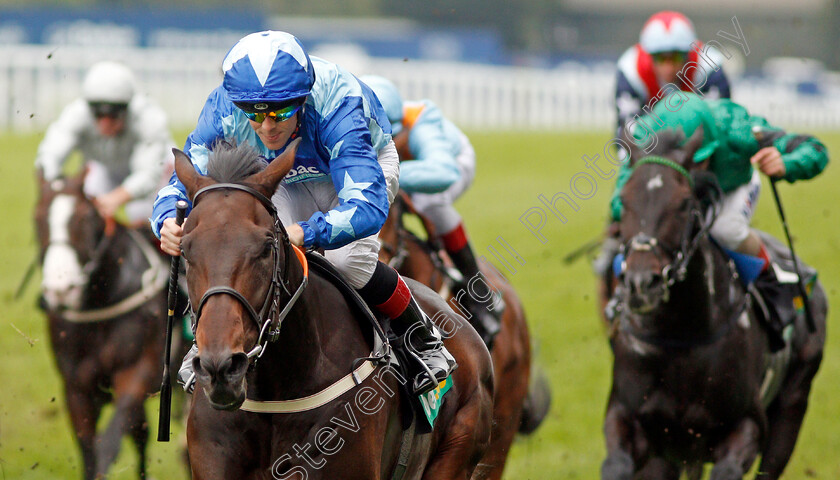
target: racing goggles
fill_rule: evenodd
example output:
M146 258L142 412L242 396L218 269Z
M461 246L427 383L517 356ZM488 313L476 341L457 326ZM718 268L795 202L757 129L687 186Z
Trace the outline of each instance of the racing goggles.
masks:
M669 52L660 52L652 54L653 61L656 63L663 63L667 61L677 64L681 64L686 62L688 56L688 52L676 51L671 51Z
M129 105L122 103L98 102L89 102L89 106L93 115L97 118L107 117L114 118L122 118L126 113Z
M270 118L276 122L283 122L288 120L296 114L302 107L304 103L297 103L289 104L279 108L269 104L264 103L250 104L243 104L237 103L236 106L240 108L248 119L262 124L266 118Z

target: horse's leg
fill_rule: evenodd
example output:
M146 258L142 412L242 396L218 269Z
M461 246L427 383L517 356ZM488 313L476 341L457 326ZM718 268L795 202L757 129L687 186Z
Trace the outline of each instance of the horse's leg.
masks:
M634 478L640 480L679 480L680 476L680 469L671 463L660 457L651 457L645 464L642 469L635 474Z
M128 421L131 428L131 436L138 454L138 475L140 479L146 479L146 450L149 434L149 428L142 402L137 409L131 411L136 415Z
M96 426L102 406L95 395L87 393L76 387L70 387L71 379L65 379L65 389L69 414L82 455L84 475L84 479L91 480L95 478L96 457L94 445L96 434Z
M229 412L220 410L215 410L210 406L206 394L197 387L193 395L187 420L187 443L192 480L239 479L254 478L247 475L255 469L253 456L266 446L252 444L253 439L264 438L265 433L254 432L244 418L244 412L240 411ZM273 478L298 478L295 476L277 476ZM273 476L267 470L264 477L269 479ZM271 471L275 468L272 464Z
M478 463L488 447L491 434L492 399L483 388L479 387L472 396L457 412L452 420L446 427L446 431L436 451L424 470L422 480L469 480Z
M704 472L704 466L702 462L697 462L699 463L690 464L685 467L685 473L688 480L701 480Z
M753 464L759 452L760 432L759 426L753 418L747 417L740 422L734 432L729 435L715 450L715 464L710 475L709 480L740 480Z
M604 431L606 443L607 455L601 467L601 480L629 480L633 478L633 474L636 468L633 461L632 450L633 426L625 407L611 397L604 422Z
M526 359L517 356L515 352L517 345L510 345L520 339L512 336L519 333L509 328L500 333L496 339L496 350L493 357L496 368L497 391L493 408L494 418L491 443L489 448L479 464L473 478L485 478L491 480L500 480L504 469L511 445L520 426L520 421L522 417L524 400L528 393L528 381L531 377L529 373L530 367ZM508 360L496 364L497 360Z
M767 411L769 424L768 439L762 457L757 478L768 479L776 479L780 477L789 460L797 440L798 435L808 404L808 399L812 381L819 367L822 355L821 346L818 353L803 361L798 361L793 364L787 378L781 388L779 395L772 403Z
M148 426L143 405L147 395L153 388L152 373L154 369L149 362L141 362L129 369L121 371L114 376L115 406L114 414L106 430L97 440L96 448L97 452L97 475L106 475L110 466L116 459L120 450L122 437L127 433L131 435L139 454L138 469L141 478L145 478L145 450L148 437Z

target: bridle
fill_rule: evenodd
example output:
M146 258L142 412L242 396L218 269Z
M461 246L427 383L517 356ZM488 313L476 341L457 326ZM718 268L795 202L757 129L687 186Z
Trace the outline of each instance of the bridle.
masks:
M621 245L621 254L625 257L621 270L624 271L627 257L634 252L652 252L664 265L661 271L661 275L663 279L663 301L668 302L670 289L674 284L685 279L689 262L699 248L701 240L706 237L714 222L719 211L719 201L711 202L712 207L702 211L699 202L693 195L690 210L691 219L686 224L680 239L679 249L671 249L661 243L656 237L652 237L642 232L636 234L627 242ZM665 166L675 170L688 180L690 188L694 189L694 179L686 169L672 160L663 157L651 156L637 161L633 168L646 164L656 164ZM663 262L666 255L674 260L669 263Z
M104 257L111 245L116 232L116 220L112 218L103 218L101 217L104 223L104 227L102 233L97 242L88 259L81 268L87 282L90 282L90 276L99 268ZM43 249L44 253L50 246L59 245L65 245L75 250L77 250L69 240L50 240ZM94 206L90 203L89 207L95 210ZM80 196L84 199L84 195Z
M255 189L246 185L233 183L218 183L201 188L192 198L194 206L201 195L209 191L223 189L231 189L243 191L252 195L263 204L273 218L273 233L272 252L274 260L271 283L262 306L258 313L242 293L229 286L214 286L205 291L192 315L194 328L196 329L203 307L212 295L224 294L232 296L244 306L250 317L260 329L259 337L255 345L247 354L248 359L260 358L265 351L267 344L278 340L282 323L308 284L308 276L304 274L300 284L293 294L290 289L290 268L285 268L281 279L280 270L279 242L282 242L286 261L296 257L287 232L279 218L276 208L270 199ZM280 311L280 300L283 292L290 298Z

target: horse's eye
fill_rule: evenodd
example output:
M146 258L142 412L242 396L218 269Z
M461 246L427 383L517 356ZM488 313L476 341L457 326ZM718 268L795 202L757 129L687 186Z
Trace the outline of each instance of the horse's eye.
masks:
M264 244L263 248L260 254L260 258L267 258L271 255L273 248L273 244L274 244L273 240L267 240Z

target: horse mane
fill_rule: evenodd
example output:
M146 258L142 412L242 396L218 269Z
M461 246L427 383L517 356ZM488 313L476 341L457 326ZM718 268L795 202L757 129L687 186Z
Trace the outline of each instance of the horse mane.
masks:
M656 132L656 136L657 142L651 152L646 152L646 156L665 156L669 153L680 148L686 137L682 131L671 129L667 129Z
M234 141L220 140L215 143L209 156L207 170L209 176L218 182L227 183L240 181L256 173L265 169L268 163L255 148L246 143L238 144Z

